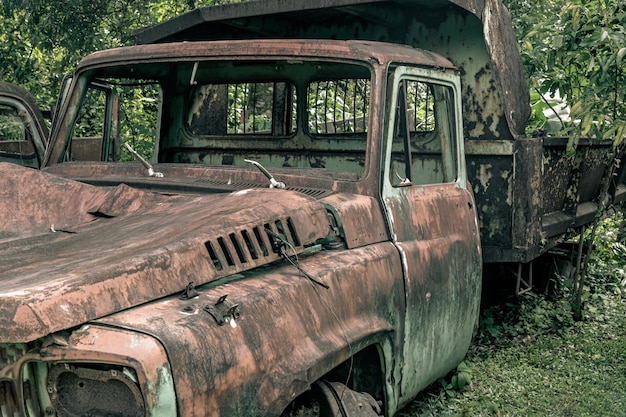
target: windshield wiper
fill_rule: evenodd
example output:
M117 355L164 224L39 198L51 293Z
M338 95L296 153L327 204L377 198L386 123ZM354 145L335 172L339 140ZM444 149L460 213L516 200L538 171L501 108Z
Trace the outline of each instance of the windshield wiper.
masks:
M148 173L150 177L155 177L160 178L164 177L164 173L154 171L152 165L148 162L131 147L128 143L129 142L124 142L124 144L127 149L135 158L137 160L148 170Z
M256 161L247 159L244 159L245 162L250 163L254 165L268 178L270 182L270 188L286 189L286 185L282 182L280 182L276 181L269 171Z

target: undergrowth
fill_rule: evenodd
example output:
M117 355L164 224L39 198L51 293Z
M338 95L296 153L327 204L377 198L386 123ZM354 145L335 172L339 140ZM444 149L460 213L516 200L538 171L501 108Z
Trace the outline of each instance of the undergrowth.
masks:
M455 371L431 386L398 415L404 417L459 416L543 416L566 417L626 416L626 233L621 230L623 215L618 213L600 223L583 293L584 311L583 321L573 321L573 304L570 277L556 277L558 284L549 296L531 292L484 309L481 315L479 330L466 358Z

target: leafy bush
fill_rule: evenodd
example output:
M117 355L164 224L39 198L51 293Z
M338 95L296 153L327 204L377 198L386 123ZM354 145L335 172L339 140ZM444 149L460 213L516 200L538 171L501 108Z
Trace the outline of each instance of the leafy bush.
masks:
M615 214L604 219L599 223L595 238L595 243L592 254L592 261L589 266L589 273L587 284L589 291L589 295L594 294L601 294L607 292L626 296L624 292L626 285L626 236L622 231L620 234L620 228L625 221L623 212L616 212Z
M626 8L623 2L613 2L605 0L547 0L537 7L537 2L527 1L505 1L511 12L520 43L523 60L530 78L531 89L535 91L533 114L527 130L532 131L545 127L546 119L543 112L547 107L538 94L551 95L557 93L571 105L571 118L564 121L562 132L572 135L571 147L576 147L578 137L594 137L613 140L616 145L620 143L626 134L626 91L623 87L626 81L624 58L626 54Z

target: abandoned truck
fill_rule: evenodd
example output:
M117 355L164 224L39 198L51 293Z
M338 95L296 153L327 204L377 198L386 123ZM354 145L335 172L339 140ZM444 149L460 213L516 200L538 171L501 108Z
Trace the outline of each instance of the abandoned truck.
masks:
M82 60L62 94L41 171L0 162L2 226L0 236L0 409L3 416L393 416L424 387L453 369L465 355L477 323L483 265L527 265L561 241L569 228L586 223L606 170L610 146L589 140L574 159L565 159L563 142L522 137L528 110L528 94L507 10L497 1L324 0L319 2L263 0L198 10L137 33L138 45L94 53ZM610 191L616 201L625 195L621 173Z

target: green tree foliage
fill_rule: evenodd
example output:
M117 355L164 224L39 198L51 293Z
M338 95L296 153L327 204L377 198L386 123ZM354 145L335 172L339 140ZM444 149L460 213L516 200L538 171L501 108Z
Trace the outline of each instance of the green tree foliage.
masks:
M39 103L45 107L54 104L63 75L70 73L83 56L98 50L134 44L133 31L145 26L151 25L199 7L228 3L234 0L89 0L3 0L0 10L0 79L24 86L34 94Z
M571 147L576 146L579 137L593 137L613 140L616 146L622 143L626 130L626 68L624 59L626 52L626 3L610 0L573 0L515 1L505 0L512 14L520 43L522 55L528 74L533 97L534 107L531 129L544 128L546 119L542 111L549 107L541 98L540 94L560 94L571 107L570 120L562 119L563 124L560 132L572 135Z

